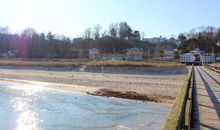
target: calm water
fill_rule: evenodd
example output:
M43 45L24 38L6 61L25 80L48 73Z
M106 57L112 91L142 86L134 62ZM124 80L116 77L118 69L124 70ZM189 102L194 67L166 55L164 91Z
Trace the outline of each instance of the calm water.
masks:
M19 84L4 82L0 82L0 130L128 130L132 129L137 130L153 130L160 129L165 118L168 112L168 108L160 106L149 104L140 103L133 101L129 101L111 98L99 97L54 90L52 89L48 89L38 85L31 85Z

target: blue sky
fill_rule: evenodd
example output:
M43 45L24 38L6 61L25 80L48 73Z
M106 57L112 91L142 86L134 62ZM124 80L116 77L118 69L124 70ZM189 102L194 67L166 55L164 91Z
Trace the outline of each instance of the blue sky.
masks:
M167 37L174 35L177 35L181 32L187 32L193 28L210 25L216 27L220 27L220 15L219 10L220 0L0 0L1 4L0 9L0 26L9 26L12 31L20 31L27 27L32 27L39 32L45 32L52 31L52 33L60 34L64 34L71 37L71 38L79 36L87 27L92 27L97 24L102 25L102 31L108 30L110 22L111 23L126 21L134 29L145 32L145 37L156 37L161 35Z

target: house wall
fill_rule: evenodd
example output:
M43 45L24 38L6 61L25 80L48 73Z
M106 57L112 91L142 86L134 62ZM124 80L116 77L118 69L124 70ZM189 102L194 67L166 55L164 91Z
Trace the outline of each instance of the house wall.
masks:
M214 63L215 61L215 55L211 55L201 54L200 56L199 54L200 62L199 60L200 64L203 63ZM184 54L186 55L180 55L180 62L185 63L194 63L195 61L195 55L194 54L190 55L188 54Z
M172 51L164 51L164 59L170 60L174 59L174 52Z
M201 55L200 60L200 62L205 63L214 63L215 61L215 55Z

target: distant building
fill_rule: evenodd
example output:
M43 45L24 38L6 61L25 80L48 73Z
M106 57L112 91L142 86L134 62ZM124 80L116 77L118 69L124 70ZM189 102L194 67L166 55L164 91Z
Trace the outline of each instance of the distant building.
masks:
M89 49L89 58L92 59L99 59L100 55L100 50L96 48L93 48Z
M15 58L17 55L17 50L12 50L14 51L3 52L5 53L0 53L0 58Z
M124 54L101 54L99 49L95 48L93 48L89 49L89 59L98 60L122 60L137 61L143 60L143 50L135 47L134 48L128 49L126 53Z
M217 58L216 56L216 61L220 62L218 61L220 61L220 56L218 56Z
M147 38L143 38L143 41L147 41L151 43L157 44L158 43L165 43L167 40L167 38L163 37L160 36L160 37Z
M174 38L169 38L168 42L176 44L174 43L176 43L176 39Z
M143 38L140 40L144 41L148 41L148 38Z
M73 41L73 43L77 43L76 44L81 42L83 39L81 38L74 38Z
M201 64L214 63L215 61L215 54L213 53L205 53L204 51L200 51L198 48L195 50L189 52L191 53L187 53L180 55L180 61L181 63L190 64Z
M173 60L174 58L174 52L172 48L167 48L163 50L164 52L164 59L167 60Z
M141 49L139 49L135 47L130 49L129 49L127 53L126 54L125 60L129 60L138 61L143 60L143 51L142 53Z
M100 60L121 60L125 59L125 55L121 54L100 54L99 57Z

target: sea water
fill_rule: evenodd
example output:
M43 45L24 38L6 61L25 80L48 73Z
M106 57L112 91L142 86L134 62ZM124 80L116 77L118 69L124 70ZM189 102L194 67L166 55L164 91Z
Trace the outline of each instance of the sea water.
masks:
M80 94L51 89L46 88L41 85L31 84L25 84L5 82L1 81L0 84L0 130L149 130L156 130L161 128L164 121L168 113L169 108L163 106L138 102L134 101L111 98L92 96L84 94Z

